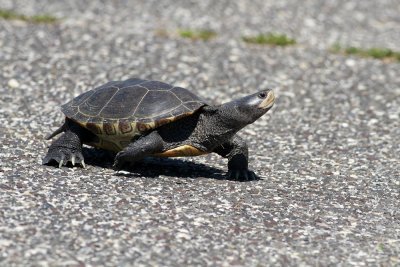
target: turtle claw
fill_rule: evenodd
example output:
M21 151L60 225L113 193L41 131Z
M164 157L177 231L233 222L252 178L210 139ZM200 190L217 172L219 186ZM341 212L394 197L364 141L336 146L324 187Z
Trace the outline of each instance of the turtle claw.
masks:
M128 162L128 156L125 150L121 150L123 151L118 152L114 160L113 167L113 169L118 171L119 170Z
M58 166L60 169L63 165L63 159L61 159Z
M62 166L66 166L68 162L71 162L72 166L75 166L76 162L81 164L83 168L86 168L83 156L81 152L76 152L68 151L64 149L58 149L56 150L49 151L49 152L43 160L42 164L45 165L52 165L55 163L58 168L61 168Z
M248 181L249 180L249 176L247 172L244 172L243 174L245 182L246 181Z
M240 171L236 171L235 173L234 171L234 180L237 181L238 180L240 175Z
M227 176L235 181L247 181L256 180L257 178L257 176L252 171L243 169L232 169L234 170L229 170Z
M77 163L76 161L76 157L74 154L71 158L72 167L73 166L75 166L75 163L80 164L85 170L86 168L86 166L84 160L83 158L80 163L79 160Z
M120 171L123 166L125 162L116 158L113 164L112 168L117 171L118 171L119 169Z

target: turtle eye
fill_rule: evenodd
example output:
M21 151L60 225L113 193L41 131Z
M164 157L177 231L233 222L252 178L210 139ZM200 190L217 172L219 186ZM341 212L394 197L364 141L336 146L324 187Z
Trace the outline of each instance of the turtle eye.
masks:
M258 97L263 99L264 98L268 95L264 92L260 92L262 93L259 93Z

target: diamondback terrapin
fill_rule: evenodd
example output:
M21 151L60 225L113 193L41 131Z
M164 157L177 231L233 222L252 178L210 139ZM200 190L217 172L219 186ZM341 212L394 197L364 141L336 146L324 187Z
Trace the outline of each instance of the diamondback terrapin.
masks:
M157 81L151 81L134 78L123 81L113 81L82 94L61 107L66 116L65 123L46 139L64 133L50 145L47 155L43 160L43 164L57 163L59 167L71 162L73 166L78 163L85 167L84 159L82 153L82 144L118 152L115 158L114 167L119 169L126 163L131 163L149 156L162 156L166 157L187 156L194 156L214 152L228 159L229 176L237 180L255 179L254 173L248 169L248 150L247 145L236 133L245 126L252 123L263 115L273 106L274 100L273 90L267 89L224 104L211 106L186 89Z

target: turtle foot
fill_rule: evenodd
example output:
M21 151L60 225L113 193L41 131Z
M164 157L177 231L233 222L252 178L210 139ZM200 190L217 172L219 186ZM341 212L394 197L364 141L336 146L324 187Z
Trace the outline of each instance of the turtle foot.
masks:
M129 162L129 155L126 150L123 150L118 153L117 154L114 161L113 165L113 169L116 170L121 170L124 165Z
M79 163L83 168L86 168L84 161L84 158L81 152L74 152L66 149L58 148L59 149L55 149L49 150L49 151L44 159L43 158L42 164L45 165L54 165L54 162L60 169L62 166L66 166L69 162L74 166Z
M247 169L231 169L230 171L229 169L227 176L232 179L236 181L246 181L257 180L258 178L253 171L251 171Z

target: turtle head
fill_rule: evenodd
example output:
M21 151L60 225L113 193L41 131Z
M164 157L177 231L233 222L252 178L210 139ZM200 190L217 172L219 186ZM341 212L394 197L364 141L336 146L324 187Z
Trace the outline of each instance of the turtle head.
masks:
M219 108L219 113L224 123L236 128L237 127L240 129L247 125L252 123L259 118L264 114L270 109L271 109L274 103L274 94L271 89L267 89L258 92L254 94L223 104Z

